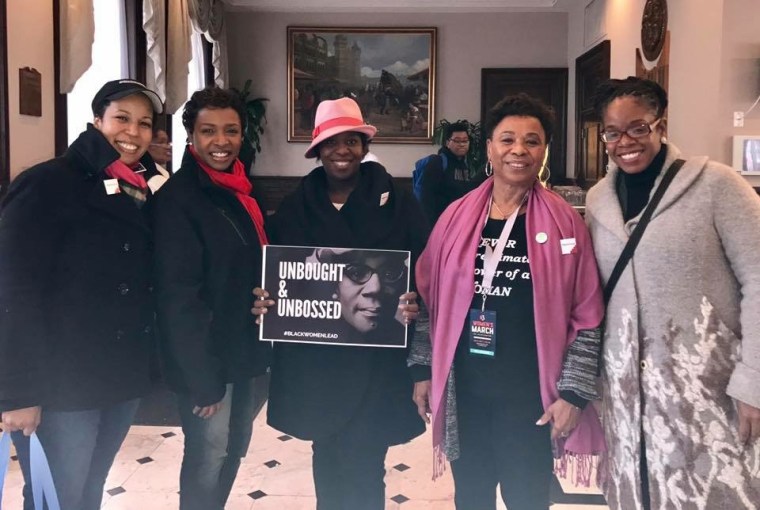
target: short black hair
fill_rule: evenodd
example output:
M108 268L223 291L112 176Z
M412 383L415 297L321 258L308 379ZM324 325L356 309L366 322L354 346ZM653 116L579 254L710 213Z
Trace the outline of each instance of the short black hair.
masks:
M655 112L655 116L659 118L663 116L668 106L668 99L666 91L657 83L651 80L630 76L624 79L611 79L604 82L599 85L595 93L594 102L595 109L599 116L603 117L606 109L611 102L620 97L631 96L638 98L646 104L649 108Z
M444 133L444 140L447 141L452 137L455 132L463 132L467 133L469 139L469 123L465 121L460 122L450 123L445 126Z
M510 116L527 117L534 117L539 121L544 131L547 145L551 140L554 132L555 116L553 110L542 101L527 94L522 92L517 94L505 97L487 112L485 126L487 139L492 139L494 131L498 124L505 118Z
M231 108L237 112L243 129L245 129L246 119L245 105L239 95L235 91L227 89L222 89L218 87L208 87L193 93L189 101L185 104L182 116L182 122L187 132L193 132L194 125L200 110L205 108L220 109Z

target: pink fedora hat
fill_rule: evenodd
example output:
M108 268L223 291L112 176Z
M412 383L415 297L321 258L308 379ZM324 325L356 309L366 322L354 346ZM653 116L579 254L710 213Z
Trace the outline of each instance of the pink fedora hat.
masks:
M359 105L352 99L344 97L336 100L326 100L319 103L315 117L315 127L312 133L312 141L305 154L305 158L312 158L317 156L316 147L325 140L340 133L351 131L362 133L366 135L371 139L377 132L376 128L364 122Z

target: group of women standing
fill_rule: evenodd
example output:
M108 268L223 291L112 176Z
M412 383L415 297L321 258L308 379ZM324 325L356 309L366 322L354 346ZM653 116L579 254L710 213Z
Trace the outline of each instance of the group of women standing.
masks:
M148 384L155 311L166 379L176 392L185 440L180 497L182 509L222 510L249 444L253 418L263 403L271 364L268 423L281 431L311 442L318 510L384 509L384 463L388 447L415 438L432 421L436 476L451 461L458 509L494 509L496 487L510 510L548 509L551 471L574 472L577 482L603 481L610 508L758 508L760 489L760 199L733 170L704 158L681 159L676 147L665 140L667 96L654 82L632 78L607 82L598 93L603 138L611 163L607 176L588 194L586 221L539 182L554 128L552 111L524 93L503 99L485 120L489 179L445 210L430 234L417 201L379 163L362 161L377 130L364 122L357 103L347 98L319 103L308 157L320 161L266 223L240 159L245 113L239 98L229 90L205 89L192 95L182 115L189 142L180 169L154 196L145 181L155 170L147 152L155 115L162 110L156 95L137 82L122 80L106 84L93 101L94 121L62 157L29 169L13 182L0 212L0 404L3 426L20 446L35 429L46 449L63 510L98 509L105 479ZM258 324L277 298L260 287L262 248L266 243L344 249L405 250L411 252L411 280L430 311L430 333L415 335L409 349L276 343L258 342ZM384 283L404 276L370 264L337 288L356 302L379 303ZM410 324L418 314L415 291L397 295L399 324ZM359 336L377 328L375 303L359 310L361 321L345 318ZM640 228L647 228L628 260L617 263L629 239ZM591 401L601 398L602 424Z

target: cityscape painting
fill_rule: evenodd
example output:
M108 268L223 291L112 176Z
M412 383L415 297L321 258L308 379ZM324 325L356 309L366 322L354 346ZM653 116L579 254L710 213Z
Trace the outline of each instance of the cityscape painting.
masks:
M437 28L336 28L288 27L288 141L310 141L317 107L320 101L349 96L359 104L365 121L379 129L373 141L391 143L430 143L432 139L434 118L435 65Z

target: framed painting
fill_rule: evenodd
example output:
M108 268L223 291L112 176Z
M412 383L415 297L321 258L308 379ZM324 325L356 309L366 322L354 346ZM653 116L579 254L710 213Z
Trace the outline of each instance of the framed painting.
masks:
M287 27L288 47L288 142L307 142L311 140L317 106L323 100L351 97L359 104L365 121L379 129L373 142L386 143L431 143L434 128L435 98L436 28L343 28Z
M760 175L760 135L735 135L733 138L733 167L744 175Z

